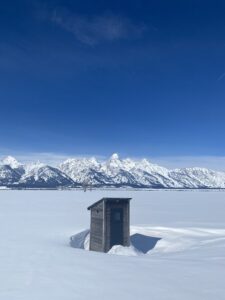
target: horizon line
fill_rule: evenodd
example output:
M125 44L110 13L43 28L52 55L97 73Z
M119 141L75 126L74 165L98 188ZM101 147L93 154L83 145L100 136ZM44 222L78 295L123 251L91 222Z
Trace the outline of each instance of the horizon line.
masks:
M119 158L123 160L128 158L136 161L144 159L148 160L153 164L164 167L168 169L185 168L192 168L194 167L205 168L213 170L225 172L225 156L205 155L183 155L153 156L137 156L119 155ZM93 157L100 161L104 161L110 158L115 152L110 155L104 155L76 154L72 154L48 152L17 152L11 151L7 154L6 152L2 153L0 152L0 160L1 160L8 156L11 156L22 162L22 163L41 162L55 166L64 161L68 159L79 158L91 158Z

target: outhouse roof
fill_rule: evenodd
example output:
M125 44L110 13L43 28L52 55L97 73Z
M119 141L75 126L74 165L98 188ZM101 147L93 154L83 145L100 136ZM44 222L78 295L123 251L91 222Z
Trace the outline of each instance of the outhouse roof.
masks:
M95 206L99 204L99 203L104 201L105 202L112 202L116 201L114 202L123 201L129 201L133 198L117 198L113 197L115 198L109 197L105 197L103 198L98 201L94 203L90 206L87 208L89 210Z

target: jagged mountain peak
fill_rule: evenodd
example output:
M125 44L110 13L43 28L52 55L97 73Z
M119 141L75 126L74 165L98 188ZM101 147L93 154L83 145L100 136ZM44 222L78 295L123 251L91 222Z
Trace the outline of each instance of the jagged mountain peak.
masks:
M12 168L14 169L19 168L22 164L17 161L14 157L10 156L6 156L2 161L2 164L7 165L8 165Z
M119 160L120 159L118 154L117 153L113 153L110 158L109 160Z
M83 170L87 168L91 168L96 169L100 168L100 163L96 158L92 157L88 158L82 157L80 158L70 158L63 162L59 165L59 169L64 171L65 170L70 171L68 170L73 170L76 172L82 171Z
M129 171L136 167L136 161L133 160L129 158L125 158L127 159L123 159L123 168L128 171Z
M122 168L123 170L123 163L121 159L120 161L119 155L116 153L114 153L109 159L101 163L101 171L107 175L105 176L111 177L115 177Z
M32 171L33 170L37 170L46 166L47 166L46 164L39 162L41 161L35 161L37 162L30 163L25 166L25 172L28 173Z
M151 173L152 172L153 172L165 175L168 173L168 169L167 169L156 164L151 163L148 159L143 159L139 161L138 161L136 165L136 167L143 170Z
M151 164L150 161L145 158L143 159L141 159L141 163L144 165L148 165L149 166Z
M79 162L86 163L84 162L89 163L98 164L98 162L96 158L94 157L76 157L72 158L69 158L62 163L62 164L69 163L75 163Z
M104 163L101 164L104 165L107 167L115 168L119 168L122 167L122 160L120 160L119 155L117 153L113 153L109 159Z
M65 174L57 168L38 162L36 162L36 163L28 165L26 168L25 174L22 175L18 183L19 185L31 187L39 187L48 188L64 186L73 186L74 184L73 180L67 175Z
M99 162L95 157L80 157L70 158L60 164L57 168L38 162L25 165L20 164L17 160L12 157L8 157L3 160L0 165L0 185L30 187L59 187L68 186L66 187L83 186L85 182L89 185L97 187L104 187L108 186L113 187L132 187L155 188L225 188L225 172L218 172L204 168L186 168L170 170L152 163L147 159L133 159L129 158L121 159L116 152L110 158Z

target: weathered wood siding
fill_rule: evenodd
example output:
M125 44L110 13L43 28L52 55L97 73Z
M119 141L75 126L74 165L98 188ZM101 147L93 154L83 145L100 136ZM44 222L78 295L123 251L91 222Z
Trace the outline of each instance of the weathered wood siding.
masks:
M90 250L102 252L104 252L104 247L103 228L103 207L104 205L102 201L101 203L100 203L91 209L91 216L90 235Z
M122 209L123 214L122 235L122 239L121 244L124 246L130 246L130 204L129 200L125 200L115 199L111 200L109 197L106 202L104 197L103 201L100 201L94 205L90 207L91 214L90 235L90 250L94 251L103 252L108 252L110 249L114 239L111 239L111 228L110 230L111 222L111 213L112 209Z

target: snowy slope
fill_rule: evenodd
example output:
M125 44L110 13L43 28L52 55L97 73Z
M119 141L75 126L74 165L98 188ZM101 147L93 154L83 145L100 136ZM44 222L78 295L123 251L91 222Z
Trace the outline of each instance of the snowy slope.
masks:
M22 166L22 164L18 162L15 158L11 156L9 156L5 157L2 161L2 164L7 165L9 165L12 169L16 169Z
M0 164L4 165L8 165L9 166L14 170L21 175L24 173L24 165L17 161L14 157L10 156L8 156L4 158L0 163Z
M221 172L217 172L203 168L185 168L183 169L179 169L173 170L169 172L169 176L180 183L180 185L184 187L185 188L220 188L220 187L224 188L225 186L225 173Z
M80 184L82 184L85 182L90 183L94 185L102 184L102 182L100 170L100 163L94 158L75 158L73 159L69 159L62 163L59 167L60 170L69 176L76 182Z
M0 299L9 300L47 300L51 299L60 300L114 299L133 300L141 299L146 300L152 299L159 300L224 300L225 296L225 209L224 192L207 192L199 191L191 192L157 191L127 192L121 191L94 191L90 192L68 191L0 191L0 234L1 238L0 257L1 270L0 275ZM69 236L89 228L90 217L86 207L104 196L113 197L132 197L131 204L131 234L140 233L161 239L152 250L144 255L131 256L134 251L123 251L123 255L110 255L76 249L69 247ZM116 248L113 254L121 254L121 249Z
M10 185L15 183L19 180L21 175L18 173L8 165L0 165L0 186L5 186Z
M5 186L11 186L15 188L17 187L36 188L47 188L68 187L75 186L74 181L68 176L58 169L41 163L40 162L24 165L18 162L15 158L9 156L1 161L0 166L0 185Z
M165 168L151 163L149 160L145 159L140 160L122 159L117 154L113 154L109 159L103 161L99 161L93 157L91 158L74 158L68 159L60 164L57 168L37 163L26 165L21 164L12 157L8 157L1 162L2 170L2 180L0 180L0 186L11 186L12 184L24 187L43 187L48 188L89 186L90 187L120 187L143 188L188 188L225 188L225 173L201 168L187 168L171 170ZM2 169L8 170L8 173Z
M199 168L192 168L169 170L160 166L151 163L146 159L141 160L121 159L119 158L118 154L113 154L108 160L100 162L93 158L89 159L70 159L60 164L59 168L76 182L81 183L85 181L94 186L120 186L137 187L160 188L225 188L225 173L212 171L207 169Z
M20 186L29 187L36 187L51 188L63 186L74 186L74 183L72 179L58 169L39 163L35 164L29 165L25 167L25 173L23 174L18 182L19 187Z

